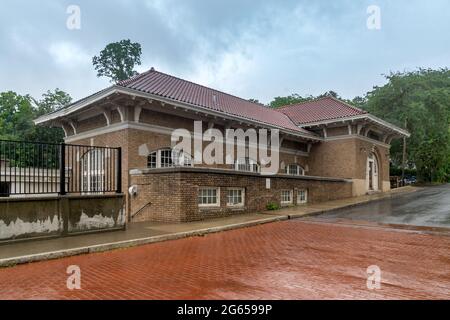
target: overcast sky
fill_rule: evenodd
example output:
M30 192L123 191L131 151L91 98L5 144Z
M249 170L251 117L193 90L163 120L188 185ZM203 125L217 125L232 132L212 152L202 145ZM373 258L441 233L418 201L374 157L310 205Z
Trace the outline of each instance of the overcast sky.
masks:
M267 1L247 0L73 0L69 1L45 0L33 1L13 0L0 2L0 91L12 90L37 97L47 90L59 87L78 99L109 85L108 79L97 78L91 59L108 43L128 38L143 45L142 64L137 71L144 71L152 66L161 71L246 98L255 98L266 104L275 96L293 93L316 95L332 89L347 99L364 94L374 86L385 83L382 75L393 71L410 70L420 67L440 68L450 66L450 4L448 0L391 0L381 1L351 0ZM81 10L81 30L69 30L65 24L69 16L66 12L68 5L78 5ZM381 30L369 30L366 23L369 16L366 9L371 5L378 5L381 11Z

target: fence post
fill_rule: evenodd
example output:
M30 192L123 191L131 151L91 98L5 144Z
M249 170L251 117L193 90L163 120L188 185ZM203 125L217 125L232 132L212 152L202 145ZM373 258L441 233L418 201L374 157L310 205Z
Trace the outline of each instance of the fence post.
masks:
M65 186L66 182L65 165L65 143L61 143L63 144L60 144L60 166L59 170L60 182L60 189L59 193L60 195L64 195L66 194L66 190Z
M118 154L117 155L116 176L117 186L116 193L122 193L122 155L121 151L122 151L121 147L118 147L117 150Z

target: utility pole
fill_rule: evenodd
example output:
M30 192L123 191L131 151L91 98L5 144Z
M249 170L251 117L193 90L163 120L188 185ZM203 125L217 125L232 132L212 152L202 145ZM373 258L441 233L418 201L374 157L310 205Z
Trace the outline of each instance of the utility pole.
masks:
M403 144L402 161L402 175L401 177L402 185L404 185L405 174L406 156L406 136L404 136L403 139ZM407 118L405 118L404 127L406 130L407 126Z

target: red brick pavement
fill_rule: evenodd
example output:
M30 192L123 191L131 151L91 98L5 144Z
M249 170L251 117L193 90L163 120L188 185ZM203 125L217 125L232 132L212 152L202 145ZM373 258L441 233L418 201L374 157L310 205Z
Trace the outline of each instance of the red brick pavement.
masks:
M437 299L450 298L450 237L398 230L296 220L292 220L203 236L159 243L109 252L85 255L0 269L0 298L7 299L323 299L384 299L388 298L409 299L414 298ZM368 290L366 286L366 267L376 264L382 270L382 283L380 290ZM70 265L78 265L81 269L81 290L69 291L66 286L66 268Z

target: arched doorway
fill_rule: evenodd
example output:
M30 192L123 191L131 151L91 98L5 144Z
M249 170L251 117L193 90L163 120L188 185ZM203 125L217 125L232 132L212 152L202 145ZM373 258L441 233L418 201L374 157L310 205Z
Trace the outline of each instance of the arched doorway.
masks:
M379 189L379 166L377 158L375 154L376 153L371 152L368 157L367 159L366 176L366 187L367 191L378 191Z
M90 193L94 193L103 192L105 189L105 166L106 156L108 151L103 149L93 149L88 151L82 156L80 166L81 164L81 192L86 194Z

